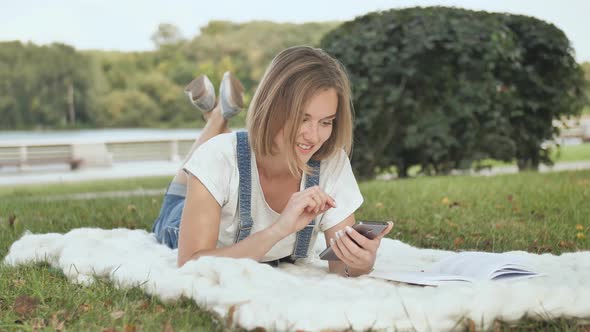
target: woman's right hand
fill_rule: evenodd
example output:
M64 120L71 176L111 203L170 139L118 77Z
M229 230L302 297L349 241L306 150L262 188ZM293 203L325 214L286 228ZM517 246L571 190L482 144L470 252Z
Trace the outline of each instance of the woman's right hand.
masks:
M302 229L310 223L316 217L332 208L336 207L336 203L333 198L328 195L318 186L313 186L302 191L294 193L290 198L279 219L275 225L282 236L287 236Z

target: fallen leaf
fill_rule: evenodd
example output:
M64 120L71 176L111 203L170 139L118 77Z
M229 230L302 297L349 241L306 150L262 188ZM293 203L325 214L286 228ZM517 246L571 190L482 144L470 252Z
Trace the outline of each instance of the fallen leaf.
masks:
M66 321L59 321L57 324L52 326L55 332L56 331L62 331L64 330L65 322Z
M575 230L582 231L584 230L584 226L580 224L576 224L575 228L577 229Z
M87 312L93 307L89 304L81 304L80 306L79 304L78 310L82 312Z
M129 325L125 324L124 327L125 332L135 332L137 330L135 325Z
M57 312L52 314L50 322L51 327L56 331L60 331L64 330L65 322L69 318L60 319L60 316L64 316L65 312L64 310L61 310Z
M454 245L455 249L456 249L465 242L464 239L464 237L456 237L454 241Z
M508 201L511 202L513 201L513 196L512 195L508 195L507 198Z
M384 206L382 202L378 202L375 204L375 208L383 208L383 206Z
M103 327L102 332L117 332L117 329L113 327L109 328L104 328Z
M15 301L13 308L14 312L22 316L28 316L31 312L35 310L40 301L36 298L23 295L18 297Z
M441 200L441 204L446 205L448 205L450 201L447 197L445 197Z
M165 325L163 330L165 331L163 332L174 332L174 329L173 328L170 320L168 320Z
M33 331L40 330L38 329L43 329L47 326L44 319L42 318L34 318L32 321L32 327Z
M8 223L11 228L15 227L14 226L15 220L16 220L16 216L14 215L9 215L8 219Z
M561 248L565 248L569 249L575 247L575 244L573 242L569 241L560 241L558 244L559 247Z
M118 319L124 316L125 314L125 312L123 311L113 311L115 312L111 312L110 316L114 319Z
M585 234L581 232L579 232L576 234L576 238L580 240L582 240L586 238Z
M127 210L131 212L136 212L137 209L135 205L131 204L130 203L127 207Z
M141 310L145 310L149 308L150 304L150 302L145 300L143 301L141 301L138 307Z

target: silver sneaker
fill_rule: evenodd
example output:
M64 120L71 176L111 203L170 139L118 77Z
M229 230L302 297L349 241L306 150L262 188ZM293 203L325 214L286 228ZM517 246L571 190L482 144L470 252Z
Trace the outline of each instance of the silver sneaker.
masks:
M234 75L229 72L225 72L222 80L220 86L220 98L221 108L222 114L225 119L229 119L239 113L244 107L243 99L243 95L244 89L241 83Z
M185 87L184 91L193 105L202 112L205 113L212 111L215 106L216 102L215 90L213 85L209 79L206 75L200 75L192 81Z

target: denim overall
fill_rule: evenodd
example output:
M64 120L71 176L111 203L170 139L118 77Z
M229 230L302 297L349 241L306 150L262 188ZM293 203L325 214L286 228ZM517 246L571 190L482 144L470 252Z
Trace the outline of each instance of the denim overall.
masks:
M251 214L251 154L247 132L237 132L237 156L239 176L239 187L238 200L240 220L234 239L234 243L241 241L249 235L253 226L253 220ZM158 241L173 249L177 248L179 227L187 186L176 183L171 183L168 188L161 208L160 215L156 220L152 229ZM307 257L315 222L315 218L303 229L297 233L293 253L289 256L269 262L264 262L276 267L281 262L288 262L293 263L296 259ZM306 176L305 189L319 184L320 161L310 160L307 165L312 169L312 174Z

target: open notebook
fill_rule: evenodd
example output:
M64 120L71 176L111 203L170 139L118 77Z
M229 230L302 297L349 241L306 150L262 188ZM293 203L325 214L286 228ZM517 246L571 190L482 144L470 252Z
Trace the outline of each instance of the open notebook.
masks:
M368 276L378 278L407 283L411 284L436 286L455 281L472 282L486 280L498 280L536 277L541 275L528 266L526 257L521 255L478 252L462 252L443 259L438 262L433 264L423 271L401 271L378 269L371 272Z

